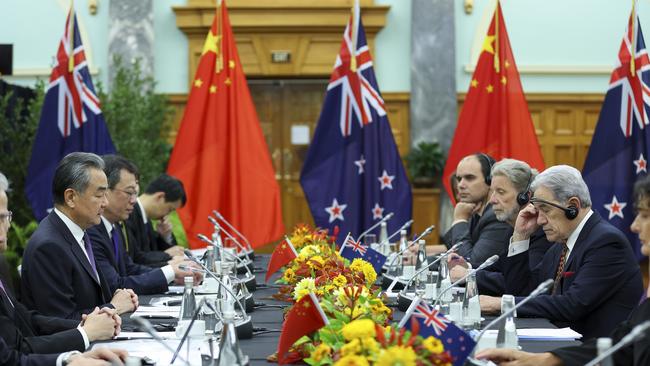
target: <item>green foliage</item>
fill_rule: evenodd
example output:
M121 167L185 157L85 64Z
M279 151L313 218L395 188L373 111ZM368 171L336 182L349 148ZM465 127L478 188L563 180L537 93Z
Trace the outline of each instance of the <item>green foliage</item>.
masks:
M421 178L437 178L444 169L445 157L438 142L426 142L422 141L405 156L408 167L409 173L412 179Z
M102 110L112 138L118 152L135 163L141 172L140 185L143 190L150 181L165 171L171 148L170 144L166 141L172 121L172 109L167 103L166 96L155 93L155 80L150 76L143 75L139 61L127 66L119 57L115 57L113 61L115 69L115 76L112 83L110 92L105 92L101 84L98 84L99 97L102 103Z
M22 226L12 220L11 227L8 233L7 249L4 254L5 257L10 266L14 271L21 262L23 253L29 239L38 226L36 221L33 220ZM13 273L14 277L18 273Z
M44 82L39 80L36 85L35 98L27 101L20 98L12 99L12 92L0 98L0 170L9 180L11 184L11 190L8 194L9 206L13 213L14 224L25 225L34 219L31 208L28 203L25 194L25 178L31 154L32 145L39 122L45 87Z

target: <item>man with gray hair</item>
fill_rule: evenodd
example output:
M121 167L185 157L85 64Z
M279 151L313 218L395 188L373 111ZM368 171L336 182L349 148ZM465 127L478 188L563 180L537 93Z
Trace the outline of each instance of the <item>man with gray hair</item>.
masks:
M552 166L536 177L531 185L531 203L519 212L504 264L506 292L515 295L515 301L519 302L544 280L553 279L554 283L550 292L532 299L518 309L518 316L547 318L560 327L570 327L583 335L583 340L608 335L621 321L625 320L640 300L643 290L641 274L630 245L624 234L601 218L597 213L591 210L591 201L588 189L578 170L566 165ZM537 266L531 270L528 253L531 237L541 227L549 242L555 242ZM481 309L485 312L498 312L501 307L501 298L481 296Z
M55 170L53 186L54 209L42 220L26 246L22 264L22 288L23 300L26 306L47 315L80 320L83 314L88 314L97 306L114 308L118 314L135 310L138 305L137 295L130 289L119 289L112 294L100 269L95 260L87 229L101 222L101 215L107 204L107 178L103 170L104 164L100 157L91 153L75 152L64 157Z

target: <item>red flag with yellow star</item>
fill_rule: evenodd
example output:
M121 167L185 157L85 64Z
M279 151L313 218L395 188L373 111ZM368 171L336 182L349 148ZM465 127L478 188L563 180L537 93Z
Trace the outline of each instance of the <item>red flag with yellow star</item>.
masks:
M455 133L448 155L443 175L443 183L453 201L449 179L456 169L457 165L462 158L473 153L482 152L490 155L498 161L503 158L512 158L525 161L532 167L542 171L544 167L544 162L531 117L523 91L507 33L499 1L497 6L475 69L469 89L459 117Z
M195 235L211 233L213 229L207 218L215 209L248 238L254 248L261 246L279 238L284 231L280 199L280 192L271 160L237 51L224 1L217 9L211 29L207 36L168 167L168 173L180 179L184 184L188 197L187 204L178 211L192 248L203 246Z
M291 309L287 312L280 335L277 352L277 360L280 365L287 363L288 360L286 355L292 345L303 336L312 333L328 324L328 319L322 309L316 296L311 291L297 301Z
M281 268L292 261L293 259L297 258L298 254L288 238L281 243L276 246L271 256L267 269L265 280L267 283L271 276Z

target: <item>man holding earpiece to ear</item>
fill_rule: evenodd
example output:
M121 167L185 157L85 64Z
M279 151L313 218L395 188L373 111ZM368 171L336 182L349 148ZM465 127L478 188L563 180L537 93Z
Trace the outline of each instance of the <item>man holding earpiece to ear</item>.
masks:
M630 245L624 234L601 218L597 213L591 210L591 201L588 189L578 170L569 166L561 165L548 168L534 179L530 187L532 194L531 203L519 212L504 264L506 293L515 295L517 302L547 278L555 279L550 293L536 297L518 309L518 316L547 318L560 327L568 326L583 335L583 340L608 335L616 325L626 319L635 306L639 303L643 289L641 274ZM531 271L528 252L531 236L541 226L549 242L555 243L546 253L540 263ZM501 298L482 295L480 299L482 312L497 313L501 307Z

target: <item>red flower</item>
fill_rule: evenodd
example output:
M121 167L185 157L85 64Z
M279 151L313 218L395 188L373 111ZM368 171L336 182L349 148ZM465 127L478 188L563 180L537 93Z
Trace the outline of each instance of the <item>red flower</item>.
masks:
M575 275L575 272L574 271L567 271L563 272L563 277L566 278L573 277L571 276Z

